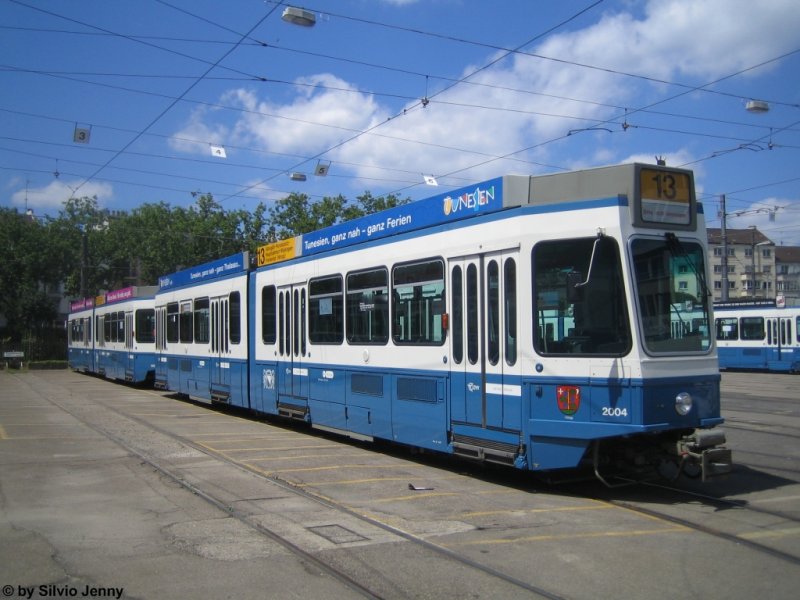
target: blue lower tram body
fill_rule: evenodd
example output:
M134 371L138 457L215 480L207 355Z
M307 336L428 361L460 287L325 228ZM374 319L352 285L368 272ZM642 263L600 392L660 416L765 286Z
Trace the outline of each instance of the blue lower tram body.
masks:
M136 352L112 350L94 350L94 372L107 378L137 384L153 382L155 370L155 354L151 352Z
M577 467L591 458L589 451L597 441L610 452L617 446L634 447L642 456L653 455L667 446L674 449L679 440L697 428L712 428L720 423L719 374L702 377L613 381L606 379L585 378L580 380L533 378L518 378L519 395L508 397L488 395L481 415L469 417L468 400L452 389L455 378L451 373L395 370L378 372L326 365L304 364L302 368L279 362L255 362L250 365L249 394L232 392L227 402L262 413L292 417L309 423L313 426L359 439L385 439L401 444L505 464L528 470L544 470ZM558 401L558 388L566 384L580 388L580 404L564 411ZM675 410L675 397L682 392L690 393L695 403L690 414L681 417ZM198 396L195 389L181 381L182 392ZM168 388L178 390L172 379Z
M205 401L218 401L245 408L249 406L247 395L247 360L201 356L179 356L162 354L156 356L155 387L172 391Z
M87 372L94 372L94 363L93 352L91 348L71 347L68 350L68 364L70 368L76 371Z
M718 348L719 364L721 369L734 369L783 372L800 372L800 349L769 347L747 347L737 346L723 347L721 344Z

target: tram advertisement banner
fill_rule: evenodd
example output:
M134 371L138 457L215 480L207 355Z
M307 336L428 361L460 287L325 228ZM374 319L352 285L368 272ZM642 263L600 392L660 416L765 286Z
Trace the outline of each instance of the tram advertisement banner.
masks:
M503 178L496 178L487 181L369 215L317 231L302 235L301 252L303 256L315 254L333 249L399 234L431 226L439 225L503 209Z
M181 271L170 275L159 278L159 287L160 291L176 288L209 280L245 271L248 269L248 253L244 252L232 256L220 259Z

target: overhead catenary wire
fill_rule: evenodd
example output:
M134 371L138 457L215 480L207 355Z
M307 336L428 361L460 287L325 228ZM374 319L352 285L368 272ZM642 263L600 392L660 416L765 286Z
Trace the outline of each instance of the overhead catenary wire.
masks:
M656 130L667 132L671 131L679 135L683 136L710 137L719 136L719 139L724 139L726 136L715 133L710 129L703 131L706 128L682 127L678 126L674 127L658 127L650 124L642 118L644 114L649 114L643 111L639 113L639 119L630 119L632 126L637 128L641 131ZM433 101L445 107L450 106L454 108L469 108L469 101L465 102L458 102L458 99L441 96ZM511 108L487 106L483 107L478 103L474 103L473 108L478 109L499 111L506 110L509 112L514 112L513 104ZM310 125L317 125L325 127L329 127L335 124L331 121L323 122L319 122L323 119L312 119L304 121ZM742 122L732 123L739 127L747 127L751 128L756 127L762 127L761 131L767 131L768 128L754 121L751 123L740 123ZM736 135L738 133L732 131L729 137L732 138L733 144L744 143L745 136ZM567 110L565 111L555 111L558 112L562 112L562 115L553 115L564 118L581 119L577 116L568 114L572 111ZM698 119L702 121L706 118L695 115L681 115L673 118L679 119L686 118ZM280 47L282 46L274 43L270 39L271 49L283 51L293 51ZM341 93L370 93L366 90L356 90L358 89L347 90L341 89ZM461 79L461 85L487 85L482 82L465 81ZM220 163L221 168L229 167L236 167L239 163L234 161L230 161L224 164ZM315 84L317 89L329 91L334 91L333 86L324 86L319 84ZM510 156L506 155L505 158L510 158L521 162L523 158L523 153L508 157ZM241 43L242 46L246 44L254 46L259 45L266 48L263 43L256 44L249 39ZM85 122L87 119L81 119L79 114L75 116L70 116L70 120ZM253 79L254 82L257 81L261 83L269 85L273 82L277 84L277 80L271 82L258 79ZM613 111L617 111L622 112L622 106L607 106ZM308 156L298 156L296 160L313 160L313 157ZM776 146L785 149L790 148L792 145L788 143L779 144ZM528 112L523 109L519 109L520 114L534 114L538 111L532 111ZM409 102L413 102L413 100L409 100L414 96L411 94L406 94L405 99ZM148 154L146 153L134 153L129 151L125 153L138 156ZM487 41L493 41L490 39L476 38L476 41L480 42ZM460 151L461 149L453 147L456 146L452 143L448 145L455 150L453 151ZM291 85L296 82L287 82L289 81L280 83L280 85ZM244 149L252 151L257 151L257 148L245 148L245 146L240 146ZM378 97L382 92L378 90L371 92ZM524 93L536 93L536 90L524 90ZM564 129L571 128L576 128L575 125L565 125ZM498 151L486 154L500 155L503 153ZM423 73L424 76L430 76L432 80L436 75ZM385 135L379 130L372 135ZM394 95L399 99L402 99L403 93ZM588 103L594 102L591 98L583 100ZM657 111L651 111L651 114L665 114ZM547 168L560 168L554 165L548 165ZM420 141L419 143L424 144L420 147L425 147L426 141ZM467 40L462 40L453 43L463 43ZM391 176L385 180L389 183L392 178ZM524 51L514 54L524 55ZM191 98L185 98L184 101L191 101ZM595 120L594 123L599 125L599 120ZM270 168L274 166L274 163L267 166ZM588 124L592 121L586 121L588 129L589 128ZM305 83L302 85L310 86L311 84ZM302 152L303 155L310 154L307 152ZM377 165L371 165L370 168L377 167ZM124 94L129 92L119 90ZM327 53L320 53L321 57ZM761 119L760 123L764 123L764 119ZM497 44L497 48L499 49L502 47ZM113 73L109 73L108 76L113 76ZM713 122L709 119L704 122ZM166 5L167 3L161 2L160 4ZM221 80L226 79L223 77L218 78ZM413 136L405 136L408 138L415 137ZM214 77L209 76L208 79L212 79ZM279 108L276 112L282 112ZM389 135L386 139L392 139ZM359 132L353 131L354 135ZM494 86L488 85L485 87L492 87ZM785 135L783 140L779 140L785 142ZM191 75L186 75L186 77L191 77ZM573 99L571 100L581 101L577 99ZM181 176L178 171L177 176ZM456 77L452 79L457 81ZM495 87L499 89L500 85ZM235 79L234 77L227 79ZM514 86L506 86L510 88ZM427 93L425 97L429 97ZM610 104L614 104L613 100ZM487 156L487 158L491 158L491 156ZM140 37L138 36L130 36L133 37ZM719 145L724 147L724 144ZM704 92L706 90L699 90ZM281 118L277 116L274 118ZM535 140L538 142L542 140ZM228 42L230 45L232 42ZM714 90L708 90L713 92ZM743 96L737 96L741 98ZM754 138L757 136L751 136ZM98 149L96 146L94 149ZM180 73L175 74L180 75ZM387 93L387 98L389 97Z

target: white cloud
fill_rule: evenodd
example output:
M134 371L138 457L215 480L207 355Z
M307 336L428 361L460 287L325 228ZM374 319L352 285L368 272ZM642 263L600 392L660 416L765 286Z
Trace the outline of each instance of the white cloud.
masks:
M113 188L109 183L89 182L76 189L81 182L77 180L68 182L60 179L56 179L44 187L29 187L27 191L23 188L12 194L11 201L13 205L21 207L27 206L35 211L49 212L55 209L63 209L63 203L72 197L97 197L99 205L106 204L113 196Z
M366 166L352 168L357 176L376 176L371 165L439 176L478 165L464 174L471 179L503 172L537 172L537 165L493 158L515 150L525 150L513 158L570 167L620 162L631 150L617 125L608 127L615 133L585 131L621 111L610 107L647 102L642 95L654 92L652 83L611 73L604 68L669 80L705 83L794 49L800 18L795 0L776 0L766 3L737 0L651 0L639 14L621 12L609 13L585 29L551 36L531 53L558 58L560 62L516 54L468 80L481 85L461 84L433 98L427 108L420 108L415 100L404 107L390 106L371 94L356 91L355 85L331 74L319 74L299 80L296 95L286 104L261 99L252 91L237 88L226 95L225 102L245 109L233 126L218 123L216 110L198 110L179 136L221 145L238 144L272 151L314 156L376 125L381 126L327 153L325 159ZM682 164L691 158L687 149L667 154L668 164ZM563 142L551 143L573 130L585 130ZM463 70L464 76L476 69L472 65ZM600 67L592 70L569 62ZM536 91L529 93L511 91L507 88ZM663 97L663 85L657 85L659 97Z
M777 245L800 246L800 203L796 200L791 200L784 198L769 197L744 207L738 207L734 210L728 210L727 228L743 229L753 225Z
M209 154L209 145L225 146L225 140L229 138L230 134L229 128L223 124L215 122L216 115L220 114L220 110L210 108L206 106L201 106L192 111L189 121L182 129L174 134L169 140L169 145L175 150L192 154Z

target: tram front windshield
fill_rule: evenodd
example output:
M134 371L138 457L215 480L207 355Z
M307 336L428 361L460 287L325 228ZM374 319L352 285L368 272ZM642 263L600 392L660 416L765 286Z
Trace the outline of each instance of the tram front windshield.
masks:
M705 279L704 251L701 245L693 242L681 242L672 236L664 239L637 239L632 242L633 259L643 340L646 351L653 353L667 353L693 351L707 351L711 345L708 308L708 290Z
M541 242L533 248L534 293L534 343L537 353L545 355L595 355L620 356L629 352L631 347L631 332L618 243L613 238L603 236Z

